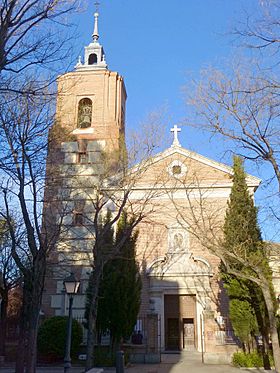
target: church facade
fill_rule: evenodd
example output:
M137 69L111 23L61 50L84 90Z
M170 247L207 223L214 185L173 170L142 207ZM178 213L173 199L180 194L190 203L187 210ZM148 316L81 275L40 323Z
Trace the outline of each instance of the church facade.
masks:
M237 349L227 316L227 298L219 277L219 260L208 248L222 224L232 184L230 167L183 148L179 141L179 128L175 125L172 129L174 140L170 147L158 154L149 157L147 161L130 169L130 175L134 176L129 195L130 206L144 206L145 216L138 225L137 256L143 283L141 308L136 328L142 332L144 351L201 351L209 361L225 360ZM93 40L85 49L84 59L79 59L74 71L59 77L56 121L51 132L51 139L48 160L48 179L46 191L46 206L48 189L60 196L57 203L63 208L62 229L50 258L42 309L46 316L67 314L68 300L63 290L63 280L73 270L81 280L80 292L74 299L74 317L82 318L84 314L85 294L88 276L91 270L91 248L94 241L94 234L91 224L94 214L94 194L102 176L103 155L119 151L125 132L125 114L126 92L123 78L119 74L108 69L103 48L99 42L98 25L98 15L96 12ZM247 182L252 194L258 186L260 180L248 174ZM44 213L50 216L51 212L46 208ZM51 181L56 185L50 187Z

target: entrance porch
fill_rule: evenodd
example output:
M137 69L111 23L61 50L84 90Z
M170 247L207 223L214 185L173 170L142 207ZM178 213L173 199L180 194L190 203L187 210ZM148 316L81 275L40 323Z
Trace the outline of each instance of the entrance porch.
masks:
M165 351L179 351L183 350L188 351L195 351L197 348L197 334L196 329L197 325L196 318L196 295L164 295L164 319L165 341Z

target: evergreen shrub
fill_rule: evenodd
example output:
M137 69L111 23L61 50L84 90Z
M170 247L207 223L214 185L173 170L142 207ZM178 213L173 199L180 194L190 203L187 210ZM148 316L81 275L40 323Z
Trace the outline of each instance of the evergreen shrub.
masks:
M251 368L255 367L260 368L258 367L263 367L263 362L262 355L260 354L256 351L254 351L250 353L246 353L239 351L241 352L235 352L233 355L232 360L232 364L237 367L244 367ZM272 355L269 356L270 362L270 364L273 365L273 359Z
M60 316L56 316L47 319L42 323L39 329L38 334L38 351L44 356L50 356L54 359L60 359L64 357L66 336L67 332L67 323L68 317ZM73 358L77 357L78 352L80 346L82 342L83 331L81 326L77 320L73 319L72 324L72 332L71 353L71 357Z
M110 367L115 366L115 355L111 353L110 348L107 346L96 346L94 350L94 365L98 367L103 367L101 366Z

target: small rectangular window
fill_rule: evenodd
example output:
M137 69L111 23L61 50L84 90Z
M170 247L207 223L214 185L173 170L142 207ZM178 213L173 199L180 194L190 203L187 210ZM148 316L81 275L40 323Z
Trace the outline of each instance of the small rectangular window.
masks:
M78 160L77 158L78 163L83 164L88 163L88 156L87 152L79 152L78 155Z
M74 216L73 223L75 226L82 226L84 222L83 214L78 212L74 212Z

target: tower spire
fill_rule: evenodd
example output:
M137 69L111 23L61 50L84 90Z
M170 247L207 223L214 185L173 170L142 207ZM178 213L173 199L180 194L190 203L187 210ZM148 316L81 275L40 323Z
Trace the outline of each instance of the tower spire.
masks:
M94 4L96 9L94 15L94 30L92 36L93 41L89 45L85 47L84 63L82 63L82 59L80 57L76 66L75 65L76 70L82 70L86 69L91 70L100 70L107 69L107 63L106 63L104 50L101 44L99 43L98 20L99 15L98 10L100 4L97 0Z
M95 42L97 42L98 38L99 40L98 25L98 19L99 15L98 10L100 4L97 0L95 3L96 10L94 14L94 30L92 35L94 43Z

